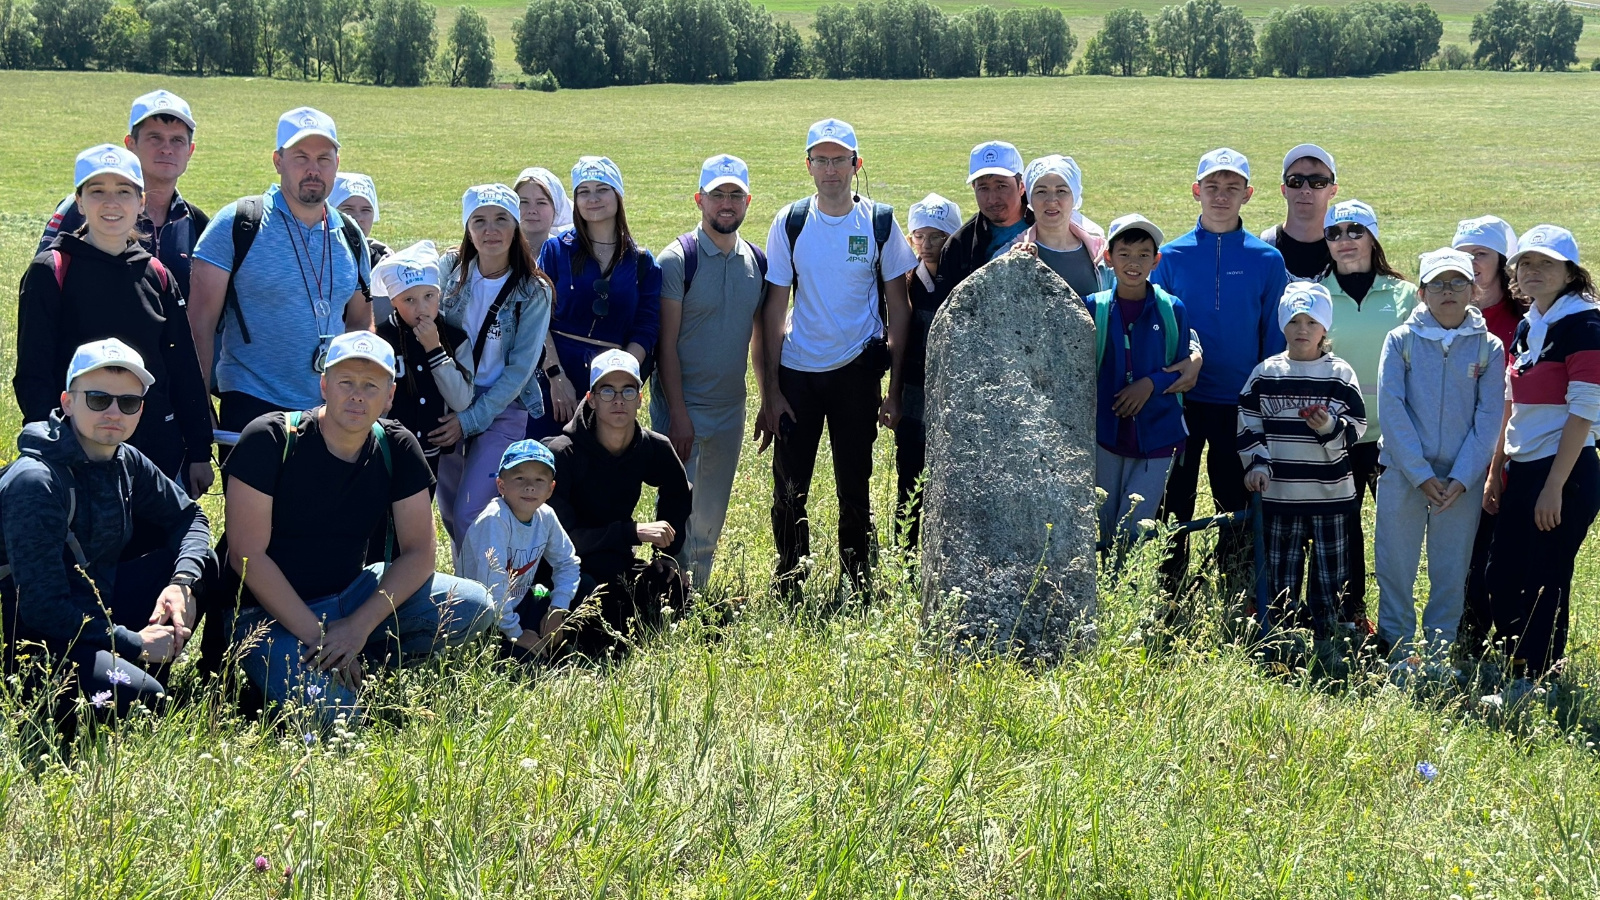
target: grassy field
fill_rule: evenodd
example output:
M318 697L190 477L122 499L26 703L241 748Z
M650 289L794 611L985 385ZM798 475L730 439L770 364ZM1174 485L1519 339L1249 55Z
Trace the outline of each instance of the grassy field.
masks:
M0 699L0 897L338 897L1007 898L1591 898L1600 895L1596 704L1587 686L1600 668L1600 549L1588 548L1575 585L1573 659L1560 710L1504 719L1468 693L1412 698L1371 682L1337 694L1292 678L1272 679L1207 626L1158 652L1149 639L1151 558L1104 585L1098 651L1046 672L1003 662L956 664L928 657L917 640L917 595L900 565L885 566L888 602L824 620L778 608L762 594L773 555L767 518L768 460L749 454L742 466L712 594L744 602L730 627L714 631L692 617L616 668L520 674L481 655L380 680L374 689L377 724L312 742L208 703L131 724L65 763L39 763L20 746L26 711ZM1228 143L1270 175L1285 147L1315 139L1339 155L1342 192L1377 207L1389 256L1414 275L1416 254L1447 242L1457 218L1494 211L1522 228L1547 220L1570 226L1586 249L1600 248L1600 145L1600 78L1444 72L1316 83L1092 79L659 87L545 94L0 72L0 90L14 109L49 111L0 130L0 270L18 277L82 147L120 136L129 98L160 84L187 97L200 120L199 148L183 191L208 210L268 186L275 116L303 102L329 111L341 125L346 168L374 175L384 204L380 239L456 241L460 190L540 163L562 173L580 153L607 153L623 167L630 217L646 245L658 248L696 221L690 197L700 159L730 151L750 161L756 200L747 235L759 240L776 209L806 191L801 142L807 123L833 113L857 125L874 197L904 207L932 189L972 205L963 185L968 147L1005 136L1030 155L1069 152L1085 167L1085 213L1102 222L1138 210L1174 234L1194 221L1188 186L1199 153ZM821 466L815 507L820 597L835 575L830 477ZM1283 211L1267 176L1246 224L1263 228ZM880 441L874 503L886 510L892 491L891 441ZM2 304L3 371L13 363L14 308ZM18 415L8 395L0 404L0 433L14 434Z

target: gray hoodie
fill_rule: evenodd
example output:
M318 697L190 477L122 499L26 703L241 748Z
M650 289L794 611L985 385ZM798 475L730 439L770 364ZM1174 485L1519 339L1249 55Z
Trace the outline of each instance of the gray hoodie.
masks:
M16 598L17 637L44 641L58 653L74 641L136 660L144 647L138 632L110 623L96 596L111 597L120 557L136 527L158 529L177 558L174 574L183 573L199 578L210 540L209 526L202 509L140 452L124 443L108 462L89 461L72 427L57 410L48 422L29 423L17 437L19 456L0 477L0 563L11 564L13 584L6 587L7 599ZM67 546L69 486L75 488L76 506L70 530L78 538L88 564L81 572Z
M1388 333L1381 353L1378 398L1384 425L1379 460L1383 466L1396 468L1416 487L1430 478L1452 479L1469 488L1481 482L1487 473L1503 414L1505 356L1500 340L1488 333L1483 316L1476 308L1469 308L1467 317L1457 329L1444 329L1422 305L1417 306L1404 324ZM1406 331L1412 332L1409 363L1405 358Z

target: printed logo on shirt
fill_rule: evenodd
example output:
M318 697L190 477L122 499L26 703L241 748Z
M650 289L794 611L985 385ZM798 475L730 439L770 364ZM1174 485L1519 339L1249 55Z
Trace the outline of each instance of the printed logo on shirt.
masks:
M1264 396L1260 398L1261 412L1263 417L1297 417L1304 408L1316 406L1326 407L1330 415L1336 418L1347 412L1347 404L1325 397L1303 396Z
M866 255L868 251L868 240L866 236L862 235L850 235L848 246L849 254L846 261L866 261Z

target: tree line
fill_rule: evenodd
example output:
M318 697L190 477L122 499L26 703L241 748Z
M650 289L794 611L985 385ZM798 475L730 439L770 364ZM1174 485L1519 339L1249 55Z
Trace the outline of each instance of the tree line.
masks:
M985 5L949 15L927 0L865 0L819 7L810 37L749 0L532 0L513 28L516 63L529 78L522 83L547 90L655 83L702 83L814 77L900 79L1067 74L1077 74L1205 78L1361 76L1426 67L1563 70L1574 64L1584 18L1561 0L1497 0L1474 20L1470 38L1476 49L1440 45L1443 25L1431 6L1392 0L1366 0L1339 7L1297 5L1272 11L1258 29L1239 8L1216 0L1190 0L1165 7L1152 17L1130 8L1112 10L1079 55L1079 43L1061 10L1049 7L995 9ZM424 0L0 0L0 68L116 69L201 75L225 74L408 85L490 86L495 80L494 45L485 16L463 5L440 41L435 8Z

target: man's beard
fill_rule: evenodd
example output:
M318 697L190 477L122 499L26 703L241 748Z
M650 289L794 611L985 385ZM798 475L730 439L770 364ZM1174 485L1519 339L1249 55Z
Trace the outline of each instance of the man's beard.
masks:
M724 226L719 219L713 218L712 225L713 230L721 234L732 234L737 232L742 225L745 217L741 216L730 225Z
M297 191L297 199L301 204L313 205L322 203L327 197L329 193L326 184L319 180L315 182L304 180L299 184Z

